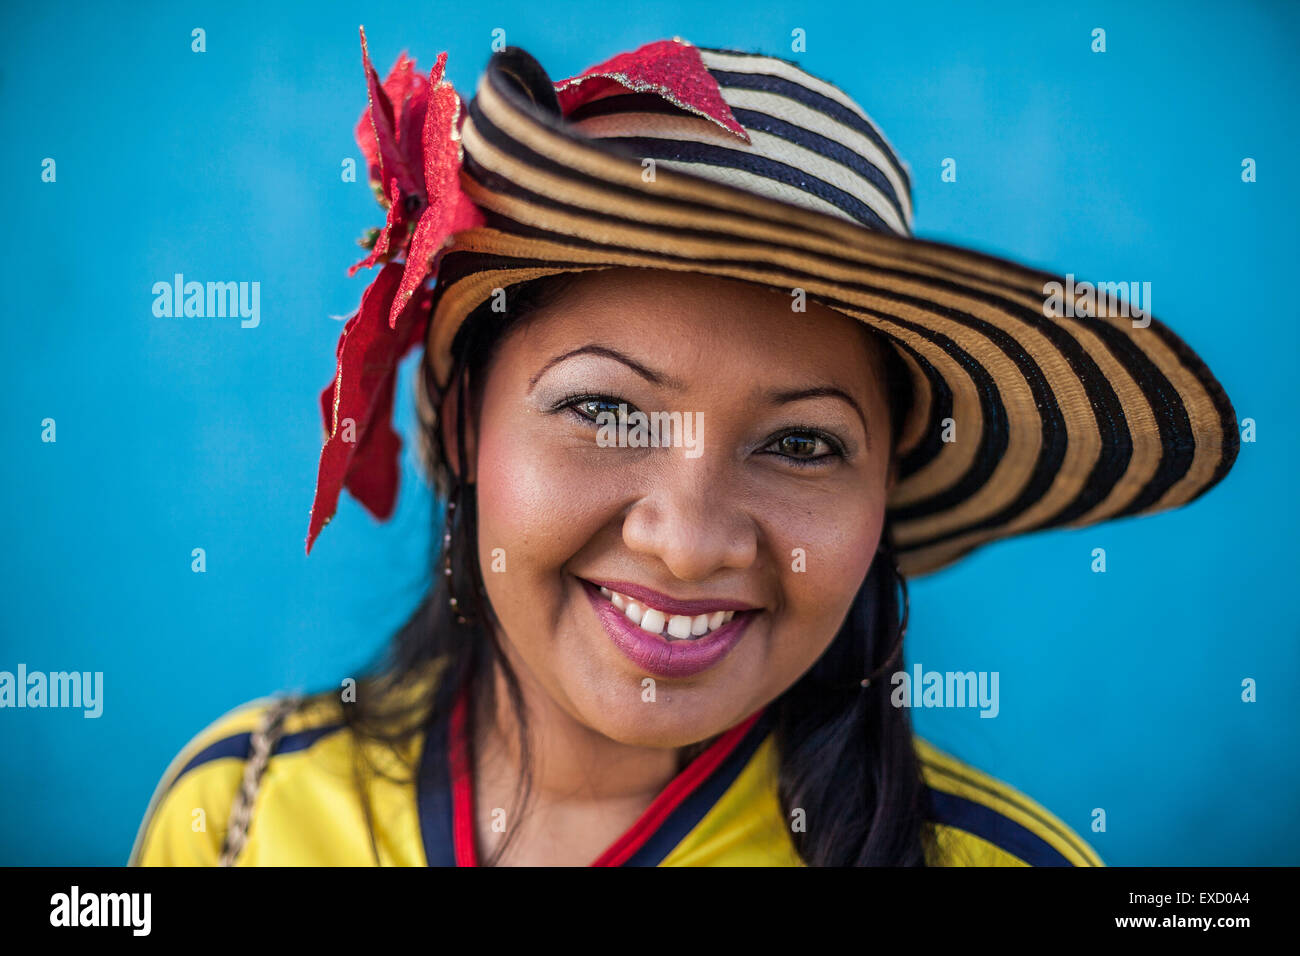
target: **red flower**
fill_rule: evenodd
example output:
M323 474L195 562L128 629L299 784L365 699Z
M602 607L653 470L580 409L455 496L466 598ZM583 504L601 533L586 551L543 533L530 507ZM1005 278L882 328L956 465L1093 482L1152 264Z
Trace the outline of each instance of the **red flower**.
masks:
M390 424L399 361L424 337L429 305L427 295L416 295L436 272L437 257L453 232L482 224L482 215L460 189L459 97L443 77L447 54L441 54L427 79L416 71L414 61L402 54L382 86L370 61L362 29L363 62L370 102L355 131L378 196L387 196L388 218L369 256L349 272L383 263L382 269L364 293L359 310L347 321L336 349L336 374L321 396L326 437L321 456L306 545L308 554L320 531L333 515L344 486L378 519L387 519L395 506L399 475L401 440Z

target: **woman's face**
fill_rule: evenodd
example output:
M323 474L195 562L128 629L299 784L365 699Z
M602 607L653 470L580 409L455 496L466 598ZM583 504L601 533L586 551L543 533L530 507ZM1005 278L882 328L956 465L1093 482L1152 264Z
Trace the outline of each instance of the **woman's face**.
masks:
M676 748L703 740L735 724L794 684L832 642L872 562L882 531L891 441L880 350L859 322L809 302L806 314L792 311L792 296L728 280L659 271L620 269L581 274L557 298L506 337L487 369L481 410L470 448L477 486L480 565L511 658L571 717L616 742Z

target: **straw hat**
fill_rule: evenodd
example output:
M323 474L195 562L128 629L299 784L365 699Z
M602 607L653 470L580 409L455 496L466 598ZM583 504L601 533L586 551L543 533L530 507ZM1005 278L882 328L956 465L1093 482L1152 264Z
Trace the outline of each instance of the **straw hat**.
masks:
M429 378L436 392L448 386L453 342L465 319L500 289L547 275L622 266L679 270L750 281L806 297L868 324L902 355L915 390L912 411L898 442L898 480L887 503L900 568L911 575L939 569L987 542L1054 526L1079 526L1186 504L1222 480L1238 451L1236 417L1225 392L1203 362L1165 325L1113 290L1082 283L953 245L914 238L910 170L866 113L840 89L785 60L662 40L555 83L532 56L514 47L494 54L467 109L434 108L439 94L453 102L441 60L422 92L405 56L381 88L367 58L378 183L389 200L387 263L349 326L359 343L352 351L400 355L423 341ZM339 373L323 397L327 431L313 533L332 514L338 486L345 484L378 516L390 511L396 486L395 442L384 407L391 409L391 381L360 391L370 403L351 402L378 434L339 448L340 408L349 405L346 330L339 346ZM419 156L408 132L404 150L425 181L405 186L398 160L383 157L384 122L393 130L392 154L401 158L402 134L420 116L424 121ZM421 414L428 422L439 395L425 396ZM391 236L410 233L409 244L395 249Z

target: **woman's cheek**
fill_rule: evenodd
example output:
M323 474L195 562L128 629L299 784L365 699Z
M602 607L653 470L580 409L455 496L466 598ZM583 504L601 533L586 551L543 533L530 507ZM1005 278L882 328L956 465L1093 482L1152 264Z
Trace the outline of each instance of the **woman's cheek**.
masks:
M494 601L501 599L507 608L518 605L539 620L550 620L560 612L563 599L561 574L567 564L584 548L601 527L601 485L593 480L582 454L575 454L569 434L548 435L548 423L531 421L532 416L518 416L508 424L492 416L490 405L484 412L477 467L480 560L487 588Z
M799 649L798 658L811 664L832 641L875 557L883 527L884 510L883 495L872 500L867 507L846 502L844 507L829 510L827 514L810 516L797 526L783 529L778 560L783 560L787 619L793 636L786 646Z
M492 426L488 420L483 431L477 466L477 493L480 557L486 577L494 571L505 574L507 580L545 571L550 563L558 559L551 553L558 543L555 532L564 526L563 515L567 490L547 460L548 449L535 437ZM494 554L497 559L495 569L490 563Z

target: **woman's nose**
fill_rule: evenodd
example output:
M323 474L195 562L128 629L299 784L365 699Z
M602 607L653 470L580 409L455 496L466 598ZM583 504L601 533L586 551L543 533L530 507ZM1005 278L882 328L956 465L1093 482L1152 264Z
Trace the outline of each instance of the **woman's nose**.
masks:
M697 458L678 457L657 476L652 488L630 508L623 521L623 538L626 546L636 553L659 558L673 575L683 581L703 581L722 569L746 569L757 559L758 531L753 519L736 493L735 475L729 473L725 463L707 453Z

